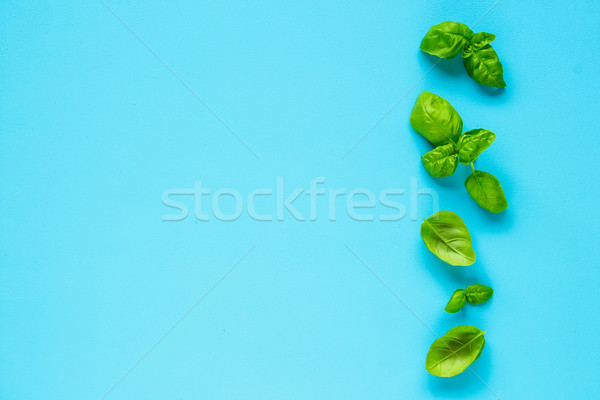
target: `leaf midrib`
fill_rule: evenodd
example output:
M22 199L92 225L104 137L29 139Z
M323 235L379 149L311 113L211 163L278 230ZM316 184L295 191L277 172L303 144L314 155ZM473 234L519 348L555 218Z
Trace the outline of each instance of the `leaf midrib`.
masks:
M425 113L430 120L433 121L436 126L440 129L450 142L455 143L451 136L448 135L443 126L440 125L430 114L427 109L428 108L423 107Z
M477 175L479 175L476 173L480 171L474 171L473 175L474 175L476 181L479 186L484 197L487 205L490 206L491 206L491 204L485 191Z
M474 51L472 55L472 56L476 56L479 60L480 64L482 64L486 70L487 74L495 79L497 79L497 78L496 74L492 72L484 61L479 55L478 53L483 47L479 49Z
M458 154L454 153L453 154L445 155L437 159L432 161L432 163L438 162L442 162L442 163L448 160L452 161L452 158L456 158Z
M436 32L438 33L438 36L442 36L440 35L445 34L451 35L458 36L462 38L466 41L468 42L470 39L463 35L462 34L448 31L444 31L440 29L439 28Z
M464 253L458 250L454 247L446 240L441 235L428 220L424 220L432 230L442 241L445 244L456 253L462 256L466 259L469 258Z
M444 361L446 360L457 353L465 347L481 336L484 335L485 331L480 331L477 335L467 342L462 346L448 355L437 362L433 364L432 368L436 367ZM451 338L454 339L456 338Z

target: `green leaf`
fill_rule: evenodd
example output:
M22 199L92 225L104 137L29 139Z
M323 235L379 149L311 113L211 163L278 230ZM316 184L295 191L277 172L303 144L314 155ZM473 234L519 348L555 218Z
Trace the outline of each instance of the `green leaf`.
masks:
M451 176L456 170L458 162L456 147L453 143L448 143L448 144L436 147L436 148L426 153L422 157L422 162L428 174L434 177L442 177Z
M458 289L452 294L451 298L445 308L445 311L449 313L455 313L461 310L466 303L467 300L464 292L462 289Z
M467 165L475 161L481 153L489 147L496 137L494 133L486 129L474 129L463 134L458 141L458 153L461 163Z
M474 49L471 43L470 44L469 42L464 45L461 55L462 58L467 58L471 56L473 54L474 50Z
M435 146L438 146L457 141L462 131L463 123L460 116L447 100L430 92L424 91L419 96L411 113L410 118L411 125L415 131L423 136Z
M428 372L436 376L443 377L451 377L461 373L473 362L480 356L485 344L484 332L474 326L462 325L451 329L442 337L434 341L429 350L426 360L426 368Z
M471 304L479 304L483 303L487 301L492 297L493 293L493 289L487 286L479 284L475 284L467 287L464 291L464 295L467 301Z
M508 205L505 195L498 179L492 175L483 171L476 170L465 180L465 187L473 199L482 207L490 212L497 213L504 211L508 206Z
M461 52L464 45L471 37L473 33L465 24L449 21L431 27L421 42L420 49L425 52L442 58L449 59L453 58Z
M454 266L468 266L473 264L476 259L476 255L471 246L472 241L466 225L458 215L450 211L440 211L425 220L421 227L421 236L429 250L442 260Z
M506 83L503 79L503 68L494 49L488 44L477 50L474 50L471 55L464 59L464 65L469 76L477 82L484 85L495 87L505 87Z
M496 36L493 34L488 33L484 32L479 32L475 34L474 34L469 41L471 45L472 45L474 50L478 50L485 46L486 45L491 43L495 40Z

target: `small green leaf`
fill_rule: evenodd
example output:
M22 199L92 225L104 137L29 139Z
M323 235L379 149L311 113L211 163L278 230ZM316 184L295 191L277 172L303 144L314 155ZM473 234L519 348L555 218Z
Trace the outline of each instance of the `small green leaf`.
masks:
M505 87L506 84L503 78L503 67L494 49L488 44L477 50L474 50L470 56L464 59L464 65L469 76L477 82L484 85L495 87Z
M415 131L423 136L435 146L438 146L457 141L462 131L463 123L460 116L450 103L441 97L429 92L423 91L419 96L411 113L410 118L411 125Z
M483 171L476 170L465 180L465 187L473 199L482 207L490 212L497 213L504 211L508 206L508 205L505 195L498 179L492 175Z
M451 377L461 373L467 368L480 356L485 344L484 332L474 326L462 325L451 329L442 337L434 341L429 350L426 360L426 370L433 375L441 377Z
M451 176L456 170L458 163L457 153L455 145L452 143L448 143L448 144L436 147L436 148L426 153L422 157L422 162L428 174L434 177L442 177Z
M471 45L472 45L474 50L478 50L485 46L486 45L491 43L495 40L496 36L493 34L488 33L484 32L479 32L475 34L474 34L469 41Z
M442 260L454 266L468 266L473 264L476 259L476 255L471 246L472 242L470 235L466 226L460 217L452 211L440 211L425 220L421 227L421 236L429 250Z
M442 58L449 59L453 58L460 53L464 45L471 37L473 33L465 24L449 21L431 27L421 42L420 49L425 52Z
M465 43L461 56L462 58L466 58L470 57L473 53L474 49L471 43Z
M464 292L462 289L458 289L452 294L451 298L445 308L445 311L449 313L455 313L461 310L466 303L467 300Z
M474 129L463 134L458 141L458 151L460 162L466 165L470 164L476 160L481 153L489 147L496 137L494 133L486 129Z
M479 304L483 303L487 301L492 297L493 293L493 289L487 286L479 284L476 284L469 286L464 290L464 294L468 302L473 305L475 304Z

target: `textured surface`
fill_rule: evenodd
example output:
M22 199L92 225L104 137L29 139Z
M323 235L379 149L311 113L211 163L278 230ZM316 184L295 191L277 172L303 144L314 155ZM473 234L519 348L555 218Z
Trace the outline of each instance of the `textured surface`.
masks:
M473 170L473 172L465 181L465 187L473 199L482 207L490 212L497 213L504 211L508 206L508 204L501 184L495 176L485 171Z
M420 233L423 240L428 249L442 260L454 266L468 266L473 264L476 260L476 255L472 247L472 240L467 227L461 218L454 212L443 210L426 219L421 226Z
M598 224L600 131L598 26L599 1L501 1L487 14L494 1L300 1L216 2L109 1L116 13L262 158L258 159L98 1L0 2L0 202L0 399L99 399L253 244L257 245L105 399L495 399L486 386L469 372L450 379L435 378L424 370L428 347L453 326L468 324L486 330L486 348L472 368L502 399L600 398L598 324L600 313ZM339 220L330 223L326 208L319 209L317 222L297 222L287 214L284 222L256 222L245 215L235 222L185 220L163 223L160 216L173 212L160 202L164 189L193 187L196 179L212 190L233 186L245 195L257 188L275 188L277 175L285 177L286 195L323 175L327 188L405 188L405 195L396 197L407 209L406 218L395 222L359 222L342 215L344 200L339 198ZM488 171L502 182L510 207L495 216L475 205L462 184L471 171L461 164L452 178L429 178L419 159L432 146L410 128L409 116L416 97L424 89L448 99L464 119L464 129L487 128L498 137L476 162L477 169ZM442 61L420 82L419 78L438 60L419 51L419 43L430 26L451 19L497 36L493 44L503 63L507 89L499 91L479 86L467 76L461 59ZM418 234L422 218L432 215L431 198L423 194L415 221L410 219L410 177L416 177L418 187L436 189L442 209L457 211L469 227L479 260L470 268L448 267L427 250ZM492 300L451 315L442 311L454 289L479 282L494 287ZM345 243L435 332L430 331L346 248ZM271 211L273 199L258 197L256 211ZM342 160L342 156L385 114L385 118ZM296 204L306 219L308 195Z
M476 327L467 325L462 325L451 329L443 336L435 340L430 349L427 355L426 362L426 370L437 377L453 377L463 372L474 361L480 356L485 345L484 332Z

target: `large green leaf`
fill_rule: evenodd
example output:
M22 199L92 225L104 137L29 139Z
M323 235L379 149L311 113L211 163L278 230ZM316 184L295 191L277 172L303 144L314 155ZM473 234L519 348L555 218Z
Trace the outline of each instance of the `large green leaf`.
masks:
M482 207L490 212L497 213L504 211L508 206L506 198L500 183L496 177L484 171L475 170L465 181L465 187L473 199Z
M490 146L497 136L494 133L486 129L474 129L463 134L458 141L458 151L460 162L466 165L470 164L476 160L480 154Z
M440 211L425 220L421 227L421 235L428 249L443 261L455 266L465 266L472 265L476 259L476 255L471 246L472 241L466 225L458 215L450 211Z
M469 56L464 59L464 65L469 76L477 82L484 85L495 87L505 87L506 84L503 78L503 67L494 49L488 44L477 50L473 50Z
M475 284L471 285L464 289L464 295L467 301L471 304L479 304L488 301L492 297L493 293L493 288L480 284Z
M434 341L428 352L426 360L426 368L428 372L436 376L443 377L451 377L461 373L479 357L485 345L484 331L474 326L462 325L451 329L442 337Z
M465 24L449 21L431 27L421 42L420 49L425 52L439 57L449 59L453 58L461 52L465 43L470 39L473 33Z
M463 123L460 116L450 103L441 97L429 92L424 91L418 97L411 113L410 118L411 125L415 131L423 136L434 145L438 146L457 141L462 131Z
M453 143L448 143L448 144L436 147L436 148L426 153L422 157L422 162L428 174L434 177L444 177L452 175L456 170L458 162L456 147Z
M463 289L457 289L453 294L450 299L445 308L445 311L449 313L455 313L461 310L466 303L466 297L464 293Z

